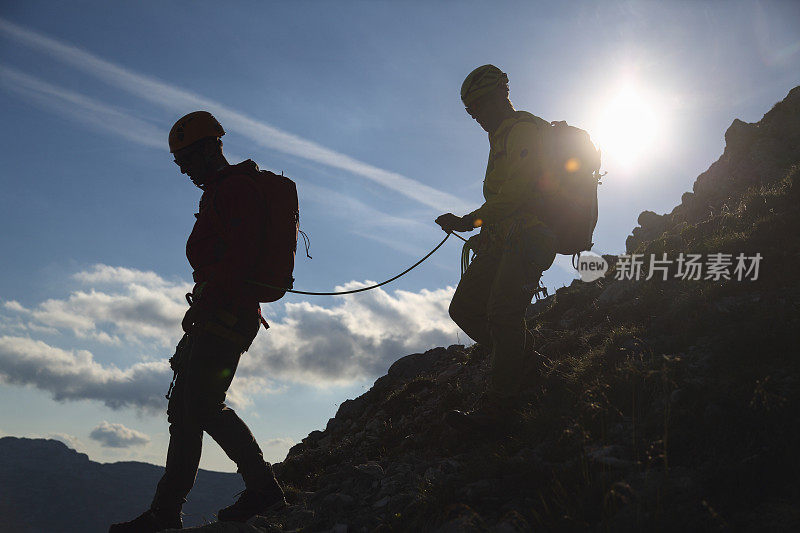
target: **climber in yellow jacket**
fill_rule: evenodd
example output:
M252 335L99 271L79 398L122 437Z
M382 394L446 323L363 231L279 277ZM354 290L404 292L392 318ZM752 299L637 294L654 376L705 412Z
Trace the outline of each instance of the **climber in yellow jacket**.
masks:
M473 412L454 411L448 414L447 423L458 428L487 428L506 417L517 403L516 397L523 384L526 354L534 352L527 348L525 313L544 270L550 267L555 257L555 236L537 216L536 183L542 172L542 135L550 123L527 112L515 110L509 99L508 76L493 65L483 65L469 74L461 87L461 98L468 112L489 135L490 150L483 190L486 201L479 209L461 217L448 212L435 220L447 232L480 230L475 249L476 255L460 280L449 309L451 318L476 342L491 347L491 372L489 386L481 406Z

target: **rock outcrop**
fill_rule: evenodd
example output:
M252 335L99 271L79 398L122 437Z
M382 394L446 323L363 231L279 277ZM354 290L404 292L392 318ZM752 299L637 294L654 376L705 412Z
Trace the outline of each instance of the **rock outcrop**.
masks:
M725 134L726 145L722 157L696 178L692 192L683 193L680 204L669 213L660 216L650 211L643 211L639 218L638 225L626 241L627 253L635 253L643 244L658 239L668 228L679 234L679 228L695 224L731 209L743 191L771 183L785 176L790 167L800 160L800 122L797 118L800 113L800 86L790 91L786 98L777 104L757 123L751 124L735 119Z

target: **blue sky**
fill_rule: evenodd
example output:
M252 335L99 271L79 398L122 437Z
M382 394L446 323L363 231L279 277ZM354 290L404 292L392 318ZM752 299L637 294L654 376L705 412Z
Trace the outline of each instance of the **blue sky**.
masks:
M444 212L464 213L479 206L488 145L485 133L467 116L457 96L462 79L472 68L491 61L509 73L513 104L548 120L563 120L588 130L605 154L595 251L619 254L642 209L669 212L724 147L723 133L735 117L754 122L800 80L800 6L792 2L577 2L550 4L526 2L229 2L136 2L31 2L0 6L0 152L2 156L0 316L0 433L59 437L99 461L142 460L162 464L167 440L163 395L171 377L165 362L177 340L190 274L184 251L200 192L178 172L166 147L166 132L178 117L197 108L212 111L226 127L225 150L232 162L251 157L264 168L284 172L298 183L302 226L312 237L311 261L298 256L296 287L316 291L385 279L408 266L434 246L442 235L432 219ZM291 444L325 423L343 400L361 393L400 356L466 340L445 314L458 275L460 246L453 240L418 270L382 290L346 298L288 297L263 309L272 324L244 358L230 397L274 461L281 460ZM543 279L552 290L573 280L568 258L560 257ZM202 466L230 472L235 468L209 439Z

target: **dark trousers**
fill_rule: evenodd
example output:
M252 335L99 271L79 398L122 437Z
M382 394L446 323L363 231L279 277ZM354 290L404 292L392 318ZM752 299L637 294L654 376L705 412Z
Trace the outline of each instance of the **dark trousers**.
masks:
M542 272L550 267L555 257L555 237L543 225L513 230L502 238L492 235L490 230L484 235L476 256L460 280L449 309L450 315L457 325L475 341L491 348L491 370L489 393L495 396L511 396L518 393L524 377L526 336L525 312L541 277Z
M226 393L232 381L241 356L255 338L260 324L258 315L254 312L233 314L223 311L226 321L212 320L214 328L200 328L189 335L188 358L179 370L168 406L168 417L170 437L165 472L158 484L155 496L151 507L155 509L180 509L194 483L201 456L203 432L208 433L237 465L249 490L253 488L266 491L278 486L269 464L264 461L262 452L248 427L225 402Z

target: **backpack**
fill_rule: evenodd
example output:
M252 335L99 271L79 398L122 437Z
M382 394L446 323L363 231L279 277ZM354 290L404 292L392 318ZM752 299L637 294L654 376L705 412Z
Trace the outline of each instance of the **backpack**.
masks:
M255 162L248 160L233 166L230 171L250 179L259 191L262 198L266 217L263 223L263 230L260 238L253 279L244 280L251 286L253 294L259 302L274 302L283 297L287 290L293 287L293 272L299 231L299 209L296 185L290 178L264 170L260 170ZM218 213L213 198L214 211Z
M534 206L536 214L556 235L556 252L565 255L573 255L592 248L592 237L598 218L597 188L601 175L599 171L601 154L594 146L588 133L581 129L569 125L564 121L551 122L543 137L543 150L544 156L543 173L537 184L537 200Z
M256 263L254 279L246 280L254 287L254 294L260 302L273 302L283 297L288 289L292 289L294 280L293 274L299 229L299 206L295 182L287 177L261 169L250 176L263 196L267 215L259 254Z

